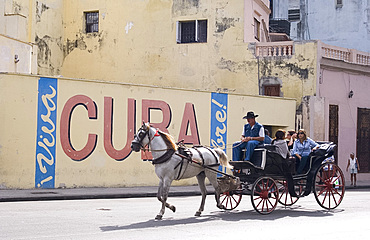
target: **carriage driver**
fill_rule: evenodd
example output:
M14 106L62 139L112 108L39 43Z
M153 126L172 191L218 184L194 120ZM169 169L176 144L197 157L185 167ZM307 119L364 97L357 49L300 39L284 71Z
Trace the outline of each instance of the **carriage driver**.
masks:
M265 136L265 134L264 127L259 123L255 121L255 118L259 116L254 114L254 113L255 112L249 112L242 118L247 120L248 123L244 125L244 129L242 134L241 141L235 142L233 145L233 161L240 161L242 157L242 149L246 149L245 161L250 161L251 157L256 146L260 144L263 144Z

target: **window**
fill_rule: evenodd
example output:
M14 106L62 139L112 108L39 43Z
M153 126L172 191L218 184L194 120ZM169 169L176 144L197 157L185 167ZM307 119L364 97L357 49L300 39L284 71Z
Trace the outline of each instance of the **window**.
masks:
M357 141L355 141L357 146L357 157L359 162L360 168L362 173L369 173L370 171L370 127L369 129L370 123L370 109L364 108L357 108Z
M91 33L100 31L99 30L99 13L98 11L96 12L85 12L85 17L86 29L86 33Z
M264 95L267 96L275 96L279 97L280 95L280 85L265 85L264 88Z
M260 38L260 23L255 17L254 19L254 32L255 40L256 38L259 42Z
M337 8L341 8L343 5L343 0L336 0L335 3L336 1L336 6Z
M300 9L289 9L288 12L288 20L291 21L300 21Z
M207 20L196 20L192 21L181 21L177 22L177 43L186 43L203 42L207 42Z

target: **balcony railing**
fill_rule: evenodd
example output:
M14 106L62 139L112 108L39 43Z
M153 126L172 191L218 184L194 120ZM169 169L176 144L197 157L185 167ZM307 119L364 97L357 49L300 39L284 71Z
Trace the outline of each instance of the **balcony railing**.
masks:
M322 57L331 59L340 60L345 62L357 64L362 65L370 65L370 53L363 52L353 49L349 49L335 46L329 45L322 43L322 48L321 46L322 52Z
M358 51L358 50L339 47L326 44L319 42L322 50L321 54L323 58L338 60L350 63L370 66L370 53ZM283 41L279 42L259 42L255 43L255 53L256 57L278 57L291 56L294 54L293 47L293 41Z
M285 56L289 56L293 55L293 41L285 41L283 42L270 42L256 43L256 53L255 53L257 57L270 57Z

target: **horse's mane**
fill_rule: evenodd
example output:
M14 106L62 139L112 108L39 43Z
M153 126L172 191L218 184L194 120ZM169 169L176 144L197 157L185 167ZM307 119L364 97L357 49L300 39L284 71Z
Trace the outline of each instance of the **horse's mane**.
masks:
M177 150L177 146L175 142L175 141L172 136L162 131L158 130L158 132L162 137L164 140L166 144L169 149Z

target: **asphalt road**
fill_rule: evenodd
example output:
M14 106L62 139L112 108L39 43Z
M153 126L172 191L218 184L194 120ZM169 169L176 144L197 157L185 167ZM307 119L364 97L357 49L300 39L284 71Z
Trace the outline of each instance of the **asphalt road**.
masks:
M167 210L162 221L155 221L154 217L159 212L160 204L157 199L152 197L142 198L76 200L7 202L0 203L0 239L162 239L248 239L252 238L265 239L337 239L367 239L370 232L370 191L364 190L352 190L346 192L343 202L335 210L329 211L324 210L317 204L313 194L301 199L291 207L278 206L274 212L268 215L261 215L254 211L249 196L244 194L241 204L233 211L224 211L216 208L213 196L208 196L204 212L201 217L195 217L194 215L200 203L200 196L182 197L173 197L168 200L178 208L175 214Z

